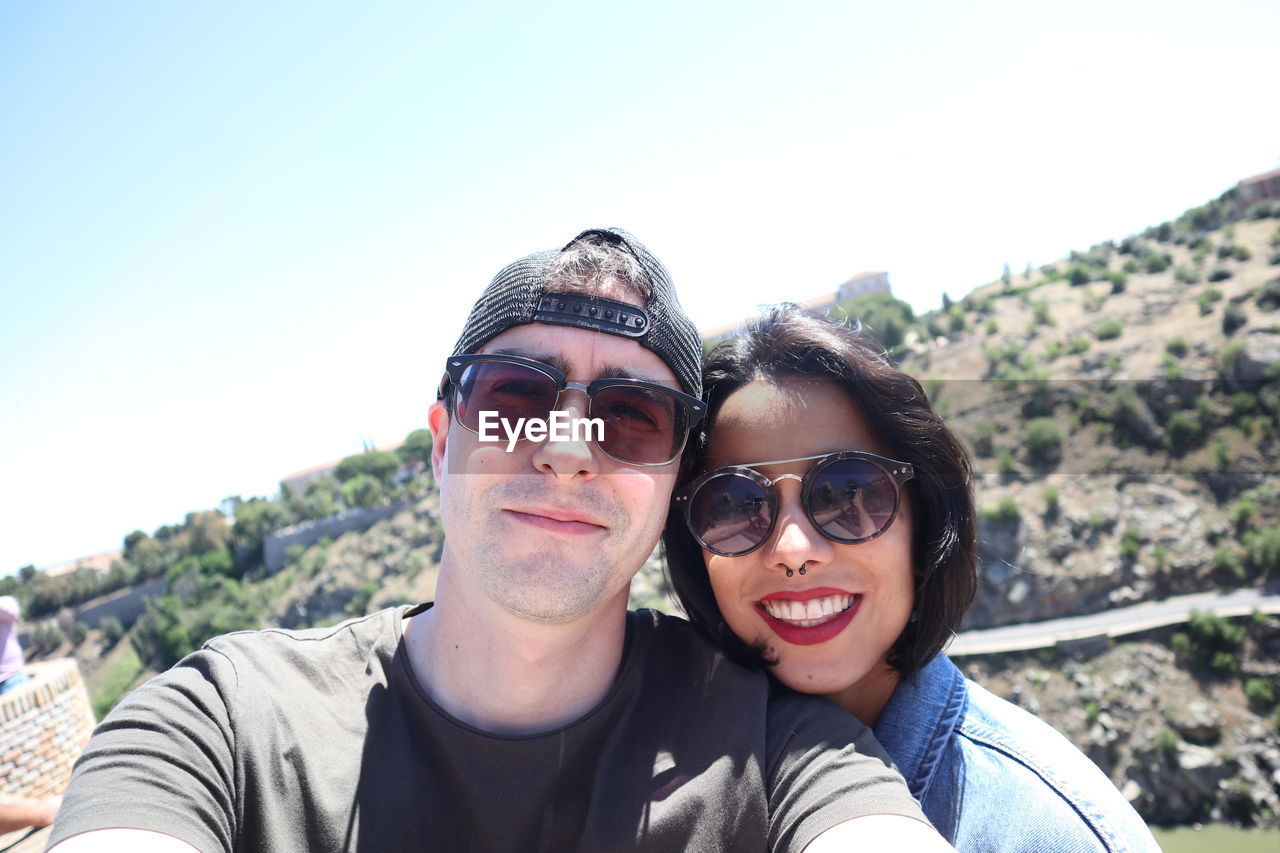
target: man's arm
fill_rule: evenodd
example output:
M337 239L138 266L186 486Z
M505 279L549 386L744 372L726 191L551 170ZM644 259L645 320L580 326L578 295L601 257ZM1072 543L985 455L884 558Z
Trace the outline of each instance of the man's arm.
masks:
M68 838L49 849L46 853L201 853L187 842L162 833L135 829L115 828L90 831Z
M99 725L76 766L50 839L59 852L83 850L169 851L218 853L234 849L236 830L234 738L227 701L237 692L234 666L219 652L203 649L129 694Z
M804 853L841 853L852 850L903 850L926 853L933 851L955 851L929 824L908 817L897 815L867 815L836 825L818 835L804 849Z

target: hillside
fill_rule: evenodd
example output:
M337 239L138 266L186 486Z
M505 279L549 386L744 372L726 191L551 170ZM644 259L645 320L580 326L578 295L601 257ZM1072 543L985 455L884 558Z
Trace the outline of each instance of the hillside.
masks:
M941 310L902 322L892 349L974 451L983 582L966 627L984 627L1088 612L1187 592L1275 584L1280 578L1280 448L1276 433L1280 389L1280 205L1231 220L1229 196L1162 225L981 286ZM386 453L350 457L333 478L308 485L304 494L229 502L228 515L194 512L182 526L127 538L113 584L164 576L167 590L133 626L76 627L67 608L98 592L95 580L76 572L82 591L30 574L13 591L62 614L46 620L35 656L76 653L102 711L126 690L218 632L262 625L323 625L391 604L431 598L441 543L436 492L428 474L396 481L394 460ZM1280 721L1280 621L1261 617L1234 621L1200 618L1184 629L1152 632L1122 643L961 660L967 671L998 693L1038 712L1082 745L1152 821L1185 822L1208 818L1280 826L1280 754L1274 746ZM292 525L306 525L346 507L377 505L403 499L406 507L371 528L290 550L284 570L269 577L261 564L262 540ZM633 582L632 605L672 608L657 555ZM417 432L410 448L420 461L430 441ZM843 309L884 329L854 302Z

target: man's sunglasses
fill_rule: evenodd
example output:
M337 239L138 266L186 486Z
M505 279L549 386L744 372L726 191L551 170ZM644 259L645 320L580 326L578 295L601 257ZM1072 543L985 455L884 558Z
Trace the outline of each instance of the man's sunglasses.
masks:
M900 486L914 477L913 466L861 451L844 451L836 453L721 468L704 474L679 491L674 500L682 507L688 529L703 548L716 554L733 557L747 555L761 546L770 536L779 514L775 484L785 479L801 480L801 501L808 519L821 534L836 542L848 544L863 542L881 535L892 524L900 505ZM772 480L755 471L755 467L802 462L818 460L802 477L786 473Z
M557 408L561 393L568 388L584 392L588 399L587 417L603 421L602 437L595 441L602 452L621 463L648 466L668 464L680 456L689 432L705 413L705 406L698 398L650 381L627 378L600 378L588 384L568 381L564 373L552 365L514 355L474 354L451 357L446 361L446 377L440 389L440 398L447 401L459 424L470 431L480 434L480 412L492 412L513 425L520 418L546 419Z

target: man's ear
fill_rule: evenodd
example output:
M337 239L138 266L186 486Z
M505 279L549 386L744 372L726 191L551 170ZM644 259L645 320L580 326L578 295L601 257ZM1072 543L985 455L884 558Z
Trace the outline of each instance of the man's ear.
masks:
M433 473L438 482L444 468L447 439L451 417L449 412L443 401L438 400L429 407L428 416L428 427L432 436L432 461Z

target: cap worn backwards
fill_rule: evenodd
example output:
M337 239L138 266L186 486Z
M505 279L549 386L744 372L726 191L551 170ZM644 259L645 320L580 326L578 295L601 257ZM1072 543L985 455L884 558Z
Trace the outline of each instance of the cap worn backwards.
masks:
M451 355L469 354L503 331L516 326L537 322L572 326L631 338L659 356L672 370L685 392L700 397L702 345L695 327L682 310L665 267L637 239L621 228L584 230L561 249L536 252L507 265L494 278L473 307ZM626 250L640 264L650 280L651 294L643 308L602 296L549 289L547 279L559 254L590 234Z

